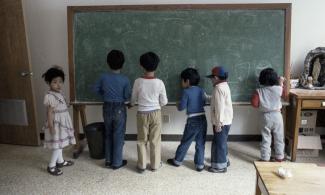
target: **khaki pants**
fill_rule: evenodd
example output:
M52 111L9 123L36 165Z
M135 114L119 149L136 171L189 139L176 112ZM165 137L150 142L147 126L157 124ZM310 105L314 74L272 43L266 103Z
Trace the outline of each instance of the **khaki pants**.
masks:
M147 159L146 161L147 151L147 147L146 147L149 140L150 148L150 160L151 168L153 169L157 169L160 167L161 159L161 110L151 112L147 113L138 113L137 116L137 131L138 129L137 142L138 162L137 164L138 168L142 169L146 169Z

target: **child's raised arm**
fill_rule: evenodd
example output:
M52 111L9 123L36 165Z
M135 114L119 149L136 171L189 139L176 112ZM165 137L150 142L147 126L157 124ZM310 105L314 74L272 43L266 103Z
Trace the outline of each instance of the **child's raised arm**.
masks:
M97 93L97 94L102 96L104 93L102 89L102 77L100 77L95 83L92 87L92 91L96 93Z
M286 79L282 76L280 76L279 79L279 84L280 86L284 86L284 83Z
M134 84L133 85L132 93L131 97L130 106L133 106L137 103L138 99L138 95L139 91L138 86L138 80L135 80Z
M285 88L286 84L286 79L282 76L280 76L279 79L279 84L282 88L282 93L281 97L283 97L284 98L287 93L286 92L286 86Z
M211 101L211 95L208 95L205 91L203 95L204 97L203 96L204 99L206 104L210 103Z
M163 106L167 104L168 102L166 91L166 90L165 86L163 82L160 83L162 83L161 90L159 96L159 100L160 106Z
M187 105L188 101L188 94L183 90L182 96L180 102L179 102L176 104L178 111L181 111L185 109Z
M128 82L124 89L123 94L124 98L128 101L130 100L132 93L132 91L131 86L129 80Z
M259 106L259 96L257 91L255 90L251 98L251 103L253 107L258 108Z

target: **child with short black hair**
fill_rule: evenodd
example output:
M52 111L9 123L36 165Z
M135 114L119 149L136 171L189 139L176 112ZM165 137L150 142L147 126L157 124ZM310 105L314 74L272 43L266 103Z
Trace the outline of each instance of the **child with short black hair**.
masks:
M182 87L184 88L181 99L177 107L179 111L186 109L188 117L183 134L181 142L176 151L175 158L167 160L167 163L177 167L181 165L190 146L193 140L196 142L194 160L195 166L197 171L202 171L204 168L204 157L206 137L207 127L207 122L204 107L206 102L207 96L202 88L198 86L200 79L199 73L196 69L192 68L188 68L183 70L181 74L181 79Z
M74 135L74 131L71 119L68 111L68 107L65 99L61 92L65 77L63 70L58 66L54 66L46 71L42 76L47 84L49 85L50 89L46 94L44 98L44 104L47 109L47 120L45 125L43 128L45 137L44 138L44 147L53 150L51 160L47 168L48 173L55 176L61 175L63 172L59 168L66 166L70 166L74 164L73 161L67 161L63 159L62 149L67 146L76 143Z
M126 121L127 117L126 102L129 101L131 94L131 87L129 79L125 76L121 74L121 69L123 68L124 60L124 55L121 51L117 50L111 50L107 55L107 63L111 71L103 74L96 83L95 88L96 92L102 97L104 102L103 109L103 115L105 127L104 139L105 151L105 167L115 169L119 169L127 164L127 160L123 160L123 153L124 139L126 128Z
M261 111L262 115L260 123L262 137L261 148L261 161L269 161L271 157L271 151L272 133L274 139L275 161L283 162L284 156L284 133L283 120L281 112L282 105L281 100L281 96L283 96L283 87L284 77L278 77L278 74L271 68L266 68L261 71L259 77L260 88L256 89L251 99L251 103L253 107L257 108Z
M213 133L214 133L211 150L211 166L208 170L209 172L218 173L223 173L227 172L227 168L230 164L228 157L228 150L227 141L230 128L232 123L233 117L233 109L232 105L231 94L229 86L227 82L228 74L222 66L217 66L212 69L212 74L206 77L210 78L214 87L212 94L210 108L211 106L211 119L213 127Z
M168 100L167 98L165 86L162 80L155 78L155 71L158 66L159 58L154 52L148 52L140 56L140 64L144 71L144 76L139 78L135 80L132 92L131 105L138 104L137 121L137 129L138 133L137 140L138 140L137 145L138 157L137 168L139 173L143 173L145 171L147 162L146 158L147 152L146 147L149 141L150 147L150 158L151 170L155 171L161 167L161 124L162 126L161 117L161 107L167 104Z

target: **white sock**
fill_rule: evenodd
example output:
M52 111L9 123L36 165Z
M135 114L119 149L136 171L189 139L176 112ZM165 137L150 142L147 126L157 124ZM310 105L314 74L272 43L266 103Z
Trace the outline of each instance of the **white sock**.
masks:
M64 162L63 155L63 150L62 149L58 149L60 150L59 153L57 161L57 163L63 163Z
M52 153L51 160L49 164L49 168L50 166L51 168L56 166L56 161L57 163L58 159L61 151L61 157L62 155L62 149L54 149Z

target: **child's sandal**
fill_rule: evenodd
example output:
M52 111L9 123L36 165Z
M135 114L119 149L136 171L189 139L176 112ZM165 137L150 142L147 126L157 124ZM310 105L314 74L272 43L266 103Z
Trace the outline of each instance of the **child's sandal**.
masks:
M69 160L67 161L65 160L61 163L56 163L56 166L60 168L61 168L65 166L71 166L75 163L74 162Z
M56 167L47 167L47 172L51 174L51 175L58 176L63 174L62 170L61 170L55 166Z

